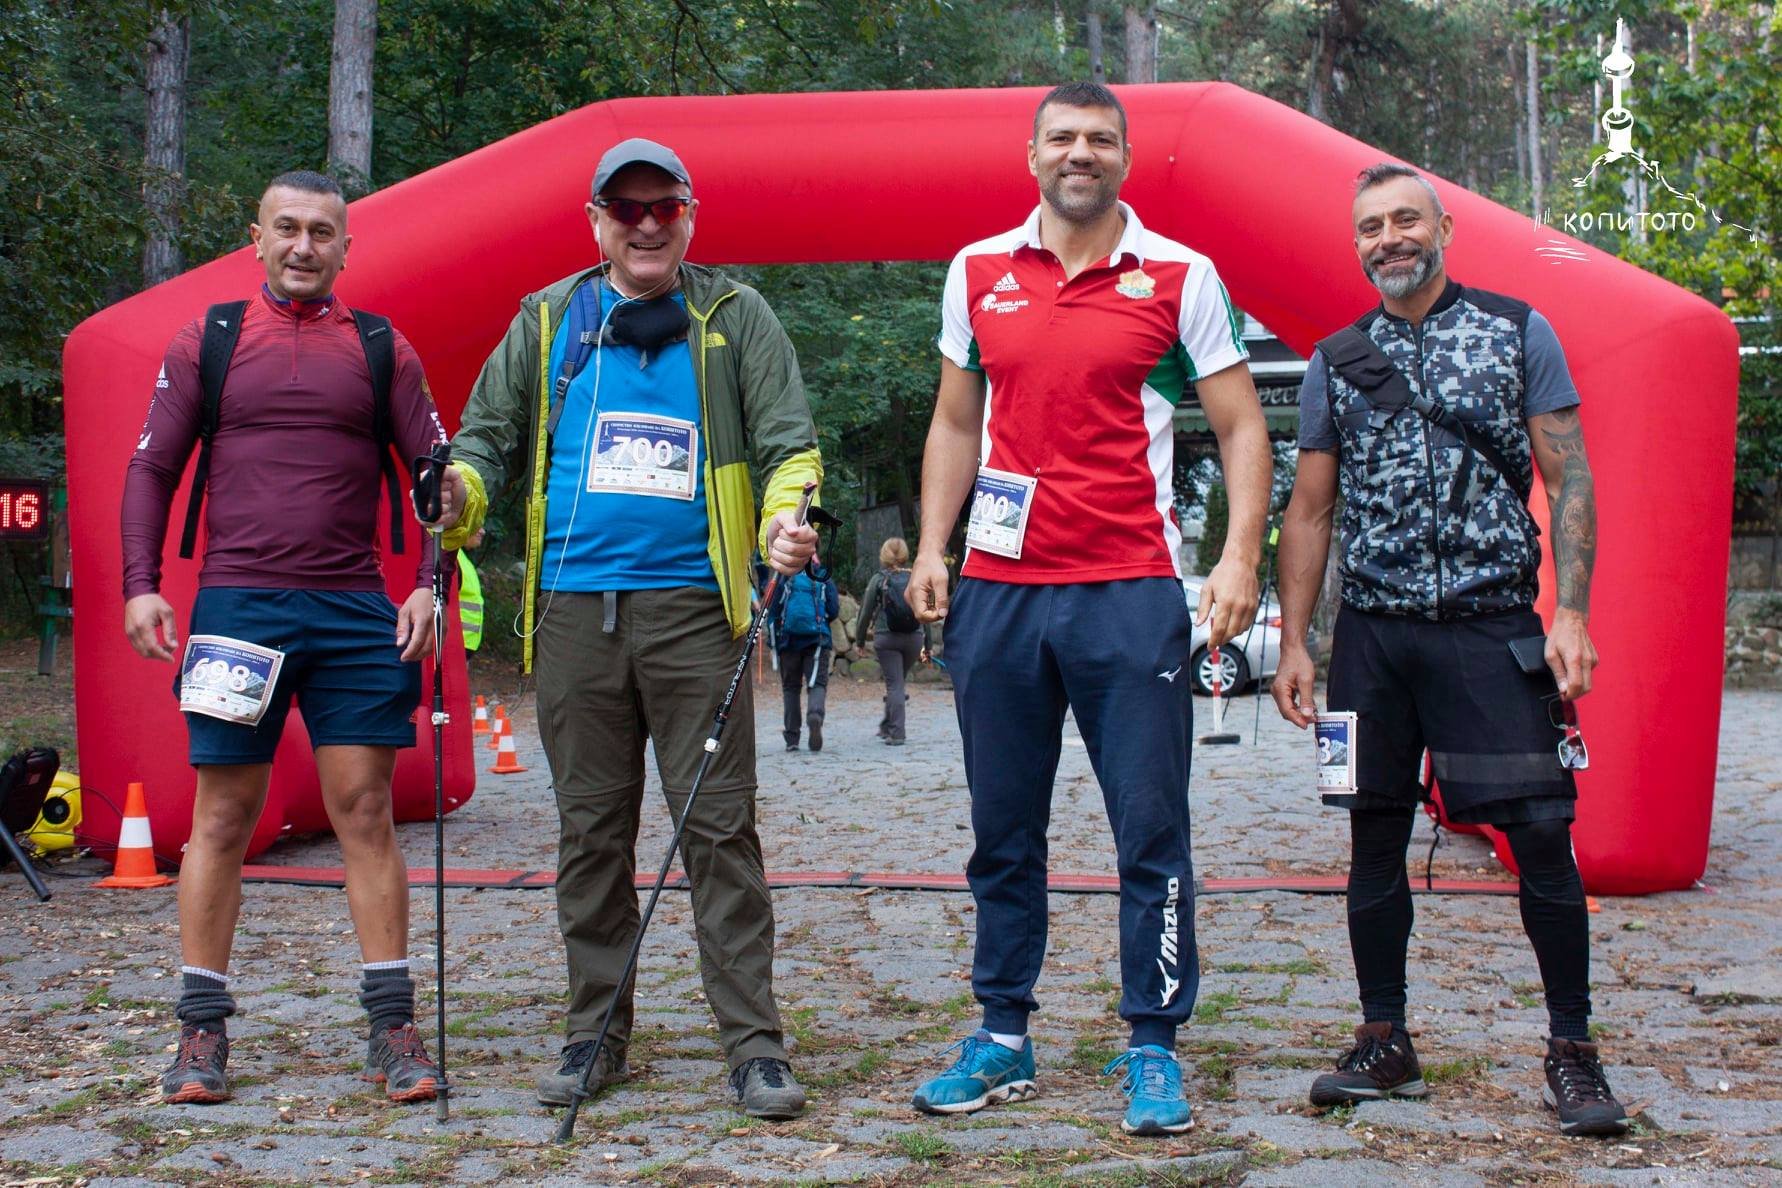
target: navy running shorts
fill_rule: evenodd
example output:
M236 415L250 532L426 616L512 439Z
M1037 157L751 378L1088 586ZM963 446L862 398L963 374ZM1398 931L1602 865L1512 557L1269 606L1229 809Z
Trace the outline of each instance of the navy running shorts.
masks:
M414 714L420 702L420 663L400 661L395 639L397 608L382 591L323 591L206 586L198 592L188 626L189 633L223 636L278 650L285 654L271 701L256 727L188 712L189 762L195 766L269 763L273 758L294 695L313 745L366 745L404 748L415 746ZM174 696L179 697L179 676L175 673Z
M1558 695L1550 673L1524 674L1509 650L1509 641L1544 633L1541 619L1530 609L1441 621L1361 612L1344 605L1335 623L1328 686L1329 709L1357 711L1357 796L1326 799L1326 803L1355 810L1414 809L1421 800L1422 754L1427 747L1448 819L1458 823L1499 825L1542 819L1573 819L1576 794L1572 773L1561 767L1556 749L1564 733L1550 721L1548 702Z

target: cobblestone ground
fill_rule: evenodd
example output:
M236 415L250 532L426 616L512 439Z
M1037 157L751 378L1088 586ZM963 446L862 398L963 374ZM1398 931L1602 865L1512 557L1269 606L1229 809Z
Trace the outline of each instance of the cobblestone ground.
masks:
M1177 1140L1135 1140L1120 1134L1118 1088L1097 1075L1125 1037L1116 1013L1116 900L1110 895L1054 895L1052 942L1035 1023L1042 1094L1028 1103L942 1121L910 1113L909 1090L976 1019L967 979L974 910L966 893L804 889L778 891L778 992L812 1108L791 1124L753 1123L735 1113L700 988L686 893L669 892L645 947L631 1081L592 1103L570 1148L551 1147L552 1116L531 1099L532 1079L558 1050L563 957L550 891L448 892L453 1120L440 1126L430 1107L392 1107L355 1075L363 1052L355 951L341 892L262 884L248 889L234 965L242 1011L231 1026L234 1101L215 1107L163 1107L153 1089L169 1049L176 921L172 892L99 892L81 878L54 879L55 901L38 907L12 875L0 879L8 926L0 932L0 1179L28 1184L301 1183L515 1184L805 1182L1351 1185L1772 1183L1782 1181L1782 761L1773 743L1782 693L1736 692L1726 696L1710 890L1606 901L1592 918L1597 1016L1615 1086L1638 1120L1625 1142L1561 1139L1539 1102L1542 1011L1536 966L1507 897L1421 897L1412 948L1413 1027L1433 1093L1425 1104L1375 1103L1322 1116L1304 1104L1308 1080L1342 1048L1354 1016L1341 898L1274 893L1202 897L1197 908L1204 979L1196 1019L1179 1041L1198 1124ZM971 842L950 692L916 686L905 749L877 743L878 689L837 679L822 754L779 750L776 693L760 697L761 823L769 870L961 870ZM1342 823L1306 794L1304 739L1264 711L1258 745L1198 750L1193 781L1197 866L1203 877L1342 871ZM528 775L489 779L447 828L454 866L553 868L556 822L527 701L516 712ZM1113 857L1098 790L1079 741L1066 747L1052 814L1053 870L1109 873ZM1458 837L1437 853L1437 876L1501 875L1483 842ZM338 860L330 838L281 845L262 861L330 865ZM653 790L640 847L646 870L658 863L669 826ZM413 957L431 971L432 893L416 891ZM430 863L430 825L401 829L411 863ZM1234 716L1249 740L1250 704Z

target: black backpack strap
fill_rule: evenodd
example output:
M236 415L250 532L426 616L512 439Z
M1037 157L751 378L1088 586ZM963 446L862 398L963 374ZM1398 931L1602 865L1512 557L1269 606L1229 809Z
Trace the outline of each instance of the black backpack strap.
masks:
M391 515L391 541L393 553L404 553L403 519L404 513L400 476L391 453L395 438L391 402L395 363L393 330L388 318L355 308L352 313L371 376L374 402L374 436L387 491Z
M219 425L221 392L239 335L247 301L237 301L210 306L203 321L199 360L201 399L199 425L199 453L189 497L179 551L180 558L188 559L193 557L210 464L212 441Z
M1530 483L1519 475L1493 442L1464 423L1442 404L1424 394L1414 392L1406 378L1370 337L1353 325L1338 331L1317 343L1329 366L1360 391L1371 407L1370 421L1377 429L1406 406L1465 446L1460 470L1451 490L1450 507L1459 512L1470 484L1472 457L1482 456L1524 504L1530 495Z

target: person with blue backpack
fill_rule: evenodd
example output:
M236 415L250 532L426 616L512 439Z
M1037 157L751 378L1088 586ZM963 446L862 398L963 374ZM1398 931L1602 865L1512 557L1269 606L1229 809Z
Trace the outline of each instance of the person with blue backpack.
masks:
M783 732L787 751L799 750L802 689L809 688L808 711L803 715L811 752L821 751L832 640L829 623L840 614L839 593L829 570L814 557L811 566L797 573L785 584L783 597L773 617L775 647L778 655L784 704Z

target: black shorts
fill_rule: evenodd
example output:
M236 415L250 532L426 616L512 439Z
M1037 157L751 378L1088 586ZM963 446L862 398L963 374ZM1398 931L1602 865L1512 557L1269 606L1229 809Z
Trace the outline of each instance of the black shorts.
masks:
M1560 766L1556 749L1563 735L1550 721L1548 702L1558 695L1551 675L1523 673L1508 648L1510 640L1542 634L1545 628L1534 611L1512 611L1444 622L1373 614L1343 606L1334 627L1328 693L1330 709L1357 711L1357 796L1325 799L1327 803L1353 809L1415 808L1421 798L1421 755L1428 748L1447 817L1458 823L1497 825L1544 819L1572 819L1576 796L1573 774Z

